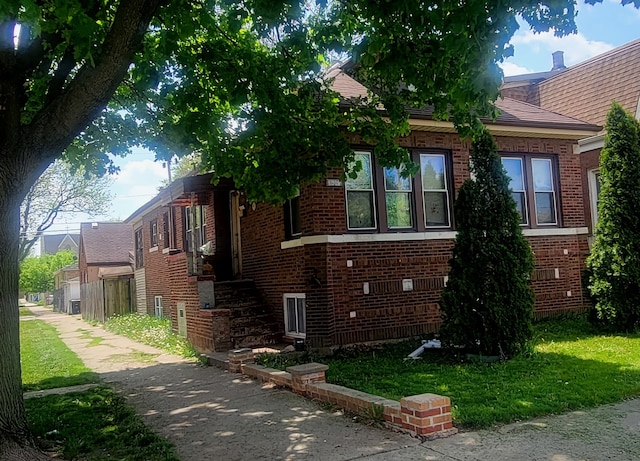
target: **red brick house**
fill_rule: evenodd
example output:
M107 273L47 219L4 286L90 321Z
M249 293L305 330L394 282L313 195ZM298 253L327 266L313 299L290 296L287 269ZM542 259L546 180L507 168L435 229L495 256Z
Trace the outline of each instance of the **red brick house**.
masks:
M395 169L383 169L377 164L371 148L354 134L349 139L364 167L356 180L344 180L342 170L332 169L323 181L300 188L300 195L281 206L248 203L230 182L210 186L208 174L178 180L126 220L136 234L136 278L139 302L146 302L146 312L159 314L153 307L161 296L162 315L170 315L175 329L188 337L201 351L217 351L240 345L254 345L272 341L303 339L312 347L331 347L345 344L408 337L436 331L440 320L438 301L447 276L456 227L452 207L458 189L468 176L469 143L460 139L451 123L433 120L428 110L415 110L410 118L411 134L398 142L409 150L421 169L417 176L405 181ZM523 231L534 249L536 260L533 282L536 298L536 317L585 309L580 279L588 246L577 141L598 134L601 127L507 98L497 103L503 114L488 126L497 141L522 218ZM332 74L335 89L346 98L363 94L364 88L338 68ZM204 259L198 254L200 246L209 242L213 254ZM248 322L260 317L262 330Z
M603 126L612 102L616 101L640 120L640 39L619 47L564 70L540 74L531 74L506 78L502 91L504 95L531 103L544 109L582 120L595 125ZM599 155L604 143L604 132L578 141L580 155L586 222L592 235L597 216L597 199L599 188Z

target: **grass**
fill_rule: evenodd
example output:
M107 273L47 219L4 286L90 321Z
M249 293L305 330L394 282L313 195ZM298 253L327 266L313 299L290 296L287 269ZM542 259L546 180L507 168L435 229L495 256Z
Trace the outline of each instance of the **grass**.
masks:
M20 306L19 309L19 316L33 316L33 314L28 307L24 306Z
M167 318L159 318L146 315L132 314L128 314L111 318L106 321L104 327L107 331L124 336L134 340L160 349L172 354L188 358L197 357L198 355L192 345L185 339L174 333L171 328L171 321Z
M85 392L26 399L25 404L30 428L36 439L40 448L57 458L61 455L68 461L96 461L110 459L133 461L178 461L173 449L167 441L150 431L120 397L107 387L98 387ZM60 339L54 327L40 320L20 322L23 386L24 390L36 390L99 382L98 376L85 367L80 360Z
M439 351L426 351L418 361L402 360L418 346L418 342L389 345L375 350L345 353L332 359L319 359L330 365L326 379L332 383L397 400L405 396L426 393L446 395L451 398L454 424L461 427L478 428L551 414L592 407L640 395L640 334L612 335L597 333L583 317L540 322L535 327L534 352L528 357L520 356L502 363L485 364L456 361Z
M148 429L126 404L122 398L106 387L98 387L86 392L30 399L25 402L30 427L40 447L55 454L61 454L67 460L80 460L87 461L113 459L132 461L179 461L171 445Z
M46 389L98 382L98 376L85 366L82 362L60 339L54 327L40 320L33 320L20 323L21 347L21 358L23 385L25 391Z
M93 336L91 331L84 329L80 328L75 331L77 331L81 334L81 338L84 339L89 339L90 341L87 345L87 347L95 347L101 345L105 338L97 336Z
M133 361L143 363L151 363L159 355L155 354L152 354L139 351L135 351L127 354L114 354L109 357L109 362L116 363L125 363Z

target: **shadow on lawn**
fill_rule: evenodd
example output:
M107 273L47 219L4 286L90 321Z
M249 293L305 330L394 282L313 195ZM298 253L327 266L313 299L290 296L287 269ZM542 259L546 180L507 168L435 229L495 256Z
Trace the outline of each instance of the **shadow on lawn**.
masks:
M94 372L84 372L70 376L55 376L33 383L23 384L23 392L42 390L86 384L98 383L100 382L100 378L98 374Z

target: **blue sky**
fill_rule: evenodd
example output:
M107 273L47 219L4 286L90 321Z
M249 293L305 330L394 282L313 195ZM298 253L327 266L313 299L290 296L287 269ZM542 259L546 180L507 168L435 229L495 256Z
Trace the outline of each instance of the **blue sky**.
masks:
M551 69L552 63L551 53L559 50L564 52L565 65L570 66L634 40L640 38L640 11L631 5L622 6L619 0L605 0L601 3L593 6L587 5L581 0L578 5L578 33L562 38L553 37L553 33L532 34L524 22L513 38L514 56L501 65L506 76L526 73L547 71ZM114 179L112 189L114 196L112 211L104 216L93 218L95 220L125 219L139 207L156 195L162 180L167 179L167 172L161 163L154 162L152 154L139 149L125 158L120 158L116 161L122 170ZM87 216L73 216L59 219L57 224L53 229L59 231L78 231L80 221L93 220Z
M565 65L570 66L634 40L640 38L640 11L632 5L622 6L620 1L606 0L599 4L591 6L580 0L577 7L578 11L577 20L578 33L561 38L554 37L552 32L539 34L534 34L524 22L514 36L511 42L514 46L514 56L503 63L503 70L506 76L526 73L548 71L552 66L551 54L556 51L564 51Z

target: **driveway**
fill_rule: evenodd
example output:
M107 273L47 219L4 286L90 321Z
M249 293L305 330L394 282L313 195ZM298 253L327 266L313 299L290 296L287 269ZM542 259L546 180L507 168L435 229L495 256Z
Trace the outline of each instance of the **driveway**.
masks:
M104 380L122 393L148 425L171 441L182 461L235 460L360 460L375 461L398 460L452 461L471 460L544 460L553 461L602 460L630 461L640 459L640 400L632 400L616 405L605 406L586 412L577 412L504 426L491 430L463 432L451 437L422 443L406 435L363 425L287 391L260 384L252 380L212 367L201 367L177 357L87 324L77 316L56 313L38 306L28 305L36 316L55 326L66 344L92 369L100 374ZM93 338L102 338L98 345L88 346Z

